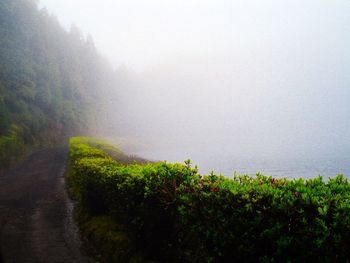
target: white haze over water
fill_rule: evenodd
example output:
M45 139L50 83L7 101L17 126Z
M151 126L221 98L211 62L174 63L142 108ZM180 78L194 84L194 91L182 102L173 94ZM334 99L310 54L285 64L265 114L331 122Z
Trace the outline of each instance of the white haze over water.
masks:
M240 0L234 1L210 0L122 0L118 1L106 0L41 0L41 5L51 10L68 29L72 22L94 37L97 47L117 69L120 84L116 87L119 98L110 100L108 121L109 133L105 135L114 138L123 138L127 149L148 158L175 161L182 161L189 157L206 172L212 169L230 175L233 170L252 173L257 171L280 176L311 176L320 173L326 177L342 172L350 177L350 2L335 0L321 1L301 0L287 1L273 0Z

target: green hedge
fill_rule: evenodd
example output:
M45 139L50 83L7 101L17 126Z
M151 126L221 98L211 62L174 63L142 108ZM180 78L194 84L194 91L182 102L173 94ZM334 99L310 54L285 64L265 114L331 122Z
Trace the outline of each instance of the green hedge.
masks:
M203 176L198 174L197 168L192 168L188 160L185 165L162 162L150 164L138 164L124 165L116 162L104 151L93 146L88 139L72 138L70 142L70 154L71 170L67 179L72 192L91 216L108 216L123 226L137 247L141 249L146 258L163 262L301 262L308 260L322 262L347 262L350 258L350 186L346 178L340 175L325 182L319 177L312 179L277 179L257 174L254 178L246 175L230 178L214 175Z

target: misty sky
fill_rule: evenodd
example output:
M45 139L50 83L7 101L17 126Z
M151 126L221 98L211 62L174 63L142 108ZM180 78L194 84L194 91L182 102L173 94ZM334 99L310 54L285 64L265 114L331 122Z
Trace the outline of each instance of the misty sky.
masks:
M344 46L349 39L349 15L350 5L349 1L329 0L320 0L316 1L308 0L279 1L273 0L141 0L40 0L41 6L45 6L56 15L68 29L73 22L86 33L92 34L99 48L114 64L123 63L136 68L147 67L152 64L180 56L224 56L228 53L233 55L248 53L252 55L263 53L288 53L292 56L302 57L314 49L326 49L332 47L333 51ZM329 56L332 51L328 50Z
M73 23L92 35L99 50L116 68L124 64L132 73L121 85L120 98L115 103L115 125L120 131L120 135L138 138L145 143L149 143L154 151L159 147L161 158L179 159L190 156L201 158L199 152L219 156L306 156L350 156L350 150L350 1L330 0L235 0L137 0L41 0L41 4L54 13L67 28Z

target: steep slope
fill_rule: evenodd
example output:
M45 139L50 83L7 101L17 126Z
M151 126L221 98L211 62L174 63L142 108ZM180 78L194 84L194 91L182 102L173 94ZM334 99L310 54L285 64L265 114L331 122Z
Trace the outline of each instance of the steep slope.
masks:
M97 52L91 37L84 38L75 26L68 32L63 29L55 18L45 10L39 10L35 0L0 0L0 168L10 163L14 157L33 145L50 143L59 141L69 135L77 133L86 133L96 121L102 105L101 96L113 83L113 71Z

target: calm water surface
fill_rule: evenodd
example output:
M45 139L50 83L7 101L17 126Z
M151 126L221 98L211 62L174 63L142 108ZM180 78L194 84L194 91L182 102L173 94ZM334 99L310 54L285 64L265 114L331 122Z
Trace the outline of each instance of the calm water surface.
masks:
M309 178L321 175L325 179L336 176L338 174L342 174L350 179L350 158L307 158L303 157L297 158L241 158L226 156L199 154L190 154L161 150L156 151L152 150L148 151L143 150L136 153L137 155L154 160L166 160L170 162L182 162L191 156L192 164L198 165L200 173L207 174L212 170L216 173L221 173L226 176L232 176L234 172L241 174L248 174L253 175L259 172L265 175L271 175L275 177L279 177L298 178L298 177Z

